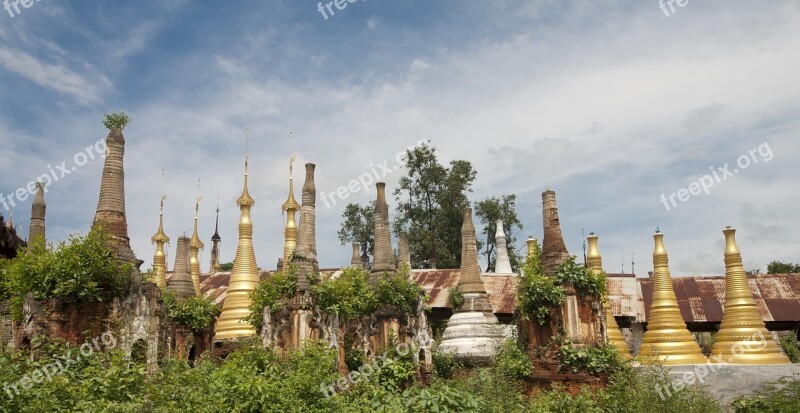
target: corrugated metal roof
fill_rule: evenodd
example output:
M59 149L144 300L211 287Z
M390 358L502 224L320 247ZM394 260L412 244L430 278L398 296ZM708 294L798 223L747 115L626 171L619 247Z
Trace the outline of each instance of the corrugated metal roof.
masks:
M800 274L767 274L748 277L749 284L762 317L765 321L800 321ZM673 277L673 284L682 314L686 322L721 322L725 292L725 277ZM652 284L650 279L635 278L629 274L608 274L609 299L614 316L627 316L646 323L651 302ZM440 309L449 308L447 301L448 290L457 285L461 274L460 269L442 269L438 270L412 270L412 279L426 291L430 298L428 303L431 307ZM514 275L481 274L495 313L509 315L514 312L516 292L519 277ZM204 296L212 298L217 303L224 301L231 272L210 274L201 274L201 286ZM341 271L337 269L325 269L320 271L324 277L336 277ZM265 278L275 271L262 271L261 278ZM167 279L172 277L168 272Z

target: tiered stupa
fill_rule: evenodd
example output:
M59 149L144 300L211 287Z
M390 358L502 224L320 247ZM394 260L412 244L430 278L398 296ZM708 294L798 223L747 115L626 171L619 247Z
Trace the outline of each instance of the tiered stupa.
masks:
M680 311L674 291L668 266L668 256L664 246L662 233L658 231L654 234L655 248L653 254L654 272L652 286L652 302L649 314L647 328L639 352L639 356L643 363L647 363L656 360L665 365L702 364L706 362L699 346L689 331Z
M630 348L625 340L613 315L611 303L605 301L604 306L606 322L606 334L608 343L618 349L623 358L630 358ZM587 238L588 245L587 262L588 267L593 273L598 274L602 272L602 260L598 245L598 238L593 232Z
M569 258L569 254L564 242L563 235L561 230L556 199L556 193L549 189L542 193L543 207L543 224L544 236L542 246L542 262L545 274L551 276L555 274L557 267Z
M742 258L735 239L735 229L728 227L723 231L726 241L726 246L724 257L726 268L726 291L724 312L720 328L715 337L715 341L711 353L715 362L720 360L730 364L747 364L756 365L779 364L791 364L789 358L783 354L778 344L772 339L772 335L767 329L759 311L755 304L742 263Z
M513 272L507 248L507 241L502 220L498 220L496 223L496 232L495 236L496 244L496 252L495 273L500 274L512 274Z
M298 239L298 228L296 220L296 214L300 206L295 199L293 189L293 166L294 156L292 156L290 160L289 173L289 193L286 202L282 205L282 209L287 215L284 233L284 239L285 237L282 262L285 267L290 262L291 256L294 252L296 248Z
M162 194L160 202L159 226L156 234L152 236L151 243L156 244L156 249L153 260L153 277L150 281L155 283L158 287L162 289L166 287L166 276L167 268L166 263L165 244L169 243L170 239L164 231L163 224L163 209L166 196Z
M221 238L218 232L219 216L219 205L217 205L216 212L215 232L211 239L212 241L211 259L209 272L219 272L221 268L219 255L220 251L220 246Z
M360 244L358 243L353 243L352 246L352 250L351 261L350 265L353 267L362 267L362 263L360 255Z
M42 242L46 242L45 218L46 214L46 206L44 194L45 192L45 185L41 182L36 182L37 191L31 207L31 217L28 236L29 241L33 241L35 239L40 239Z
M239 236L236 254L222 311L215 326L215 340L234 339L256 335L255 328L243 319L251 314L250 308L252 301L250 295L256 288L260 280L252 241L253 229L251 218L251 210L255 203L248 190L248 170L246 158L243 191L237 202L241 214L238 228Z
M411 268L411 258L409 245L408 236L407 232L401 231L398 235L398 269L402 269L406 265L410 271Z
M166 290L173 292L180 298L191 296L195 295L195 291L189 270L190 252L190 239L184 235L178 238L176 251L175 262L173 269L173 273L169 283Z
M391 233L390 231L388 205L385 194L385 182L376 183L377 195L375 207L374 254L374 260L369 279L370 284L375 284L387 273L392 273L396 271L392 251Z
M461 277L457 287L464 297L464 303L454 310L445 330L440 348L444 352L452 353L458 361L473 364L479 364L491 361L497 353L500 344L504 338L503 332L493 311L484 285L480 277L480 269L478 265L475 227L472 220L472 212L471 208L465 208L462 229L462 246Z
M306 176L302 191L302 204L300 208L300 221L299 236L296 248L294 252L294 261L298 266L297 282L296 291L305 294L310 291L309 277L313 274L318 271L317 251L316 246L315 211L316 189L314 177L315 169L315 164L311 163L305 164L306 172Z
M199 195L199 179L198 182L198 193L196 199L193 236L192 234L189 246L190 252L190 269L191 277L195 294L199 296L201 295L200 282L200 270L199 251L204 249L204 243L199 239L198 228L199 204L202 199Z

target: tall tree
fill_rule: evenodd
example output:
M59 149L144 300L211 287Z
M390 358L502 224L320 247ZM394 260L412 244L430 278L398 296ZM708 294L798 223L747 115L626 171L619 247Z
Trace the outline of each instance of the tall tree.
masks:
M413 267L455 268L459 266L461 257L461 244L460 229L462 224L463 208L469 206L468 194L476 175L470 162L462 160L451 161L448 169L437 160L436 149L429 142L408 151L404 159L408 174L400 179L399 187L394 191L398 204L394 227L395 233L407 228Z
M514 232L515 227L522 231L523 225L517 215L515 208L516 197L515 193L498 197L492 197L484 199L476 204L476 210L475 214L483 225L483 229L482 233L485 239L484 249L482 254L487 257L487 272L494 271L496 260L496 242L495 237L497 220L502 220L507 242L507 249L513 272L517 271L522 260L515 247L516 239Z
M341 245L355 242L359 243L362 253L362 259L365 263L369 263L369 258L373 253L375 218L374 214L375 208L375 200L370 203L361 207L357 204L351 203L346 206L342 216L343 220L338 235Z
M788 263L783 262L779 261L773 261L767 265L767 274L775 274L796 273L800 273L800 264Z

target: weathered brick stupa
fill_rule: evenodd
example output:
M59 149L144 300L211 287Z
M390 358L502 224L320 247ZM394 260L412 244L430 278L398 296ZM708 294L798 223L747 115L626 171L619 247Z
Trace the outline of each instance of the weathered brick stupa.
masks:
M41 182L36 182L37 191L31 207L31 217L28 236L28 240L31 241L38 239L42 242L46 242L45 218L46 214L46 206L44 194L45 192L45 185Z
M216 215L215 230L214 234L211 238L212 242L211 259L209 270L210 274L211 273L219 272L221 268L219 255L220 253L220 248L221 238L218 231L219 225L219 205L217 205L216 211Z
M491 362L496 355L500 344L504 338L504 334L492 309L484 284L480 277L480 269L478 265L475 227L472 220L472 212L471 208L465 208L462 229L462 246L461 277L458 284L458 291L463 294L464 303L455 309L444 332L440 350L444 352L452 353L459 362L471 364L482 364Z
M408 237L408 233L404 231L400 231L398 235L398 270L406 267L411 270L411 260L409 244Z
M316 189L314 177L315 171L315 164L311 163L305 164L306 172L306 176L302 191L302 204L300 208L300 223L299 236L296 248L294 252L294 262L298 265L297 284L297 291L305 294L310 291L309 277L313 274L318 271L318 267L316 243L315 209L316 193Z
M386 274L394 273L397 269L394 262L392 250L391 234L389 224L389 209L385 194L385 182L378 182L376 185L377 195L375 207L374 254L374 260L369 279L370 284L375 284L382 277Z
M190 252L190 239L184 235L178 238L176 250L175 263L172 276L167 287L168 290L174 293L180 298L196 295L192 279L189 272Z

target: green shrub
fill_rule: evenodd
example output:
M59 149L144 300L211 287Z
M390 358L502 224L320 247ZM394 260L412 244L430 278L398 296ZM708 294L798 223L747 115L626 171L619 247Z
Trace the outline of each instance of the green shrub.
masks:
M798 342L796 331L791 333L781 337L780 342L783 349L785 353L792 363L800 363L800 342Z
M131 122L131 118L123 111L119 112L113 112L110 114L105 114L103 124L107 129L111 130L118 129L122 130Z
M1 269L4 294L8 296L11 304L12 316L17 320L21 319L23 301L30 292L37 301L58 298L66 304L74 304L78 305L100 301L108 301L126 294L133 270L133 266L119 261L113 252L107 248L108 234L101 228L94 228L85 236L72 235L67 242L63 242L54 248L37 241L21 250L17 257L7 262Z
M453 310L454 310L460 307L464 304L465 300L463 293L456 287L448 289L448 294L447 301Z
M533 365L528 355L524 349L519 346L515 339L505 340L501 347L496 360L496 365L499 372L509 378L518 379L522 379L531 377L533 372Z
M602 272L595 274L590 269L583 265L577 264L575 256L571 256L556 268L555 281L562 286L571 282L579 296L594 296L599 297L605 295L606 291L606 274Z
M609 379L608 385L604 391L598 393L598 399L606 412L623 413L658 412L714 413L722 411L718 401L701 385L696 383L687 386L680 391L676 391L673 386L673 382L664 368L657 366L650 366L634 369L626 367L614 373Z
M162 295L168 316L179 324L189 328L195 332L200 332L208 330L221 312L221 307L209 299L198 296L192 296L178 299L174 293L164 290Z
M375 287L375 295L378 301L382 305L390 305L400 310L410 314L416 313L416 304L424 298L424 290L418 285L402 274L395 274L382 277L380 279Z
M618 350L614 346L608 345L599 346L597 345L588 345L581 347L577 347L567 340L559 347L559 355L560 369L576 373L582 372L597 376L610 374L623 369L623 362Z
M550 309L561 305L565 299L564 291L554 278L545 276L543 266L541 262L541 250L537 241L533 243L534 252L528 255L518 287L517 294L517 307L525 319L535 318L540 325L546 324L550 317Z
M570 413L574 412L589 413L601 413L608 412L595 400L596 396L591 393L588 389L584 388L576 395L572 396L561 387L556 386L550 391L546 392L531 400L530 405L530 409L526 412L537 413Z
M260 328L263 324L262 313L265 308L269 308L273 314L283 308L284 300L292 295L296 291L297 271L298 269L295 263L290 263L287 269L276 273L264 280L260 282L254 291L250 293L252 301L250 308L250 315L244 319L256 328Z
M439 350L438 346L435 346L432 353L432 364L434 376L444 379L451 379L457 367L459 366L455 359L454 355L451 353L443 352Z
M378 304L375 292L368 284L368 273L365 269L354 267L344 268L341 275L335 279L327 279L312 287L312 293L316 302L324 311L338 315L343 321L355 319L368 315L376 309Z
M767 384L764 390L749 396L738 397L732 402L732 406L737 413L794 413L800 411L800 380L789 377L785 377L775 382Z

